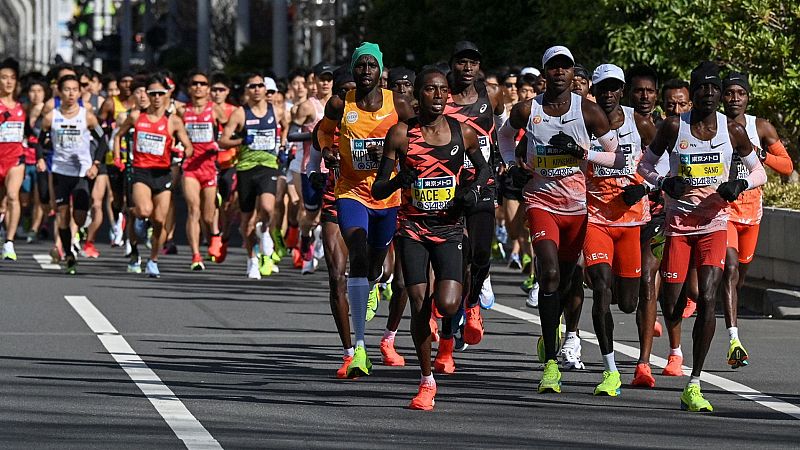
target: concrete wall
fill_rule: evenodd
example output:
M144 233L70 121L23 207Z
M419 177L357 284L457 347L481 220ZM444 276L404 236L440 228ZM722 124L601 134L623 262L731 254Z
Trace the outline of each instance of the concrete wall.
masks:
M800 286L800 211L778 208L765 207L760 229L759 239L755 258L749 269L747 277L753 280L759 279L794 286Z

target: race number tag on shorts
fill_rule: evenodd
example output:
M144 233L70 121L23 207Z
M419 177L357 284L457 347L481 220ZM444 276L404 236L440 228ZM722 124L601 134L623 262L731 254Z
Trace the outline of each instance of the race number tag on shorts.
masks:
M351 142L351 149L352 161L354 170L367 170L369 171L378 169L378 161L375 161L371 158L367 149L373 146L383 146L384 142L384 138L369 138L367 139L353 139Z
M534 155L530 158L533 169L543 177L562 177L572 175L579 171L579 163L578 159L571 155L567 154L560 149L550 146L540 145L536 145L534 151Z
M722 162L722 155L719 153L700 153L696 154L680 154L680 174L691 186L696 187L708 186L718 184L723 176L724 166Z
M20 143L23 141L24 131L24 122L6 122L0 124L0 143Z
M593 164L593 172L595 177L621 177L632 176L635 172L635 166L633 158L633 144L620 144L617 150L625 155L625 164L622 168L616 169ZM592 149L595 151L603 151L603 147L599 146Z
M478 139L479 147L483 156L485 160L488 164L491 153L491 147L490 142L488 136L482 135L478 135ZM465 151L464 162L464 168L473 168L474 166Z
M80 146L81 142L82 134L82 130L74 128L61 128L56 130L56 142L59 147L63 149L76 149Z
M253 142L248 146L250 150L274 152L276 148L276 129L248 129L248 135L253 135Z
M140 153L149 154L157 156L162 156L164 153L166 145L166 136L158 134L154 134L142 131L138 131L137 134L137 151Z
M454 176L444 176L440 177L418 178L412 189L412 205L420 210L427 211L434 211L447 209L452 203L455 193L455 186L456 184Z
M214 141L214 132L212 124L207 122L202 122L200 123L187 123L186 126L187 133L191 142L196 143L208 143Z

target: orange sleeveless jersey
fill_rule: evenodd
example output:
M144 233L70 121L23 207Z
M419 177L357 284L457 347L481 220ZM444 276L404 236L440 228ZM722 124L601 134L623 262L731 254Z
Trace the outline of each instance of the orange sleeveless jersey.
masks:
M375 200L371 194L371 187L376 177L379 163L371 159L366 148L373 145L382 145L390 127L398 122L398 117L393 101L393 92L382 88L383 99L381 108L374 112L363 111L357 107L355 99L355 90L349 91L346 95L343 115L339 125L340 131L339 147L340 157L340 173L335 189L336 198L347 198L355 200L372 209L385 209L399 206L401 197L398 190L385 200Z

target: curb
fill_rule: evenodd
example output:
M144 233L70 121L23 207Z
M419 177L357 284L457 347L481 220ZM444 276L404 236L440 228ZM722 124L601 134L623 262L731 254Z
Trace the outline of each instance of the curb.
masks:
M795 320L800 320L800 288L792 286L780 285L768 282L756 280L749 281L741 288L739 299L740 305L771 318Z

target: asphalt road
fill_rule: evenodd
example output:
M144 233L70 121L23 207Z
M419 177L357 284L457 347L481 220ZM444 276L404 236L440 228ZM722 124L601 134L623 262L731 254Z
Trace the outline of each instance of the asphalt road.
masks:
M585 371L564 373L563 395L535 393L542 368L535 357L536 310L525 308L518 275L500 267L492 273L498 303L509 308L484 312L487 331L483 343L457 355L457 374L437 377L439 391L434 413L404 409L415 392L419 375L405 316L397 341L398 350L408 359L406 368L381 367L378 346L388 308L382 303L378 317L368 324L368 351L376 364L373 376L349 382L333 377L342 353L328 307L325 268L305 278L282 262L281 273L257 282L245 279L243 250L234 248L224 265L212 265L203 273L188 272L189 252L161 258L162 279L154 280L126 273L121 251L102 244L100 260L80 259L79 276L69 277L58 270L41 268L32 255L48 253L46 244L17 244L18 262L0 262L0 448L246 448L301 447L305 448L486 447L558 446L563 447L796 447L800 439L800 383L795 373L800 369L800 339L796 322L768 319L743 312L739 330L751 357L751 366L734 371L726 365L727 335L719 314L716 336L706 366L718 386L705 382L702 389L715 408L714 414L695 414L679 411L679 395L687 379L656 376L657 386L652 391L628 387L636 359L617 353L624 384L620 398L593 397L593 388L601 380L602 366L598 347L585 338L591 333L590 300L585 304L582 322ZM638 347L634 317L615 312L616 340L621 346ZM692 318L684 323L684 355L690 363ZM656 340L654 355L665 358L668 348L666 336ZM734 393L744 385L751 390L746 398Z

